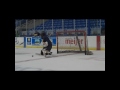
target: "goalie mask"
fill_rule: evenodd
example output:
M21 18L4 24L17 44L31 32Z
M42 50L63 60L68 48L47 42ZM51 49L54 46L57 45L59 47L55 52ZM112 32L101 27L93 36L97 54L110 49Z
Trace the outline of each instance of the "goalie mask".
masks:
M46 37L46 34L43 30L41 33L41 37L42 39L45 35Z

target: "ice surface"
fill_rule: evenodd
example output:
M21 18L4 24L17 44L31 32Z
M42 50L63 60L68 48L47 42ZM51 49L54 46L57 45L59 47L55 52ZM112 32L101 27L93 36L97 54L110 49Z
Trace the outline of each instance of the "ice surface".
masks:
M18 48L20 49L15 49L15 71L105 71L105 51L93 51L94 54L92 55L77 54L69 55L63 54L60 56L56 57L46 58L43 56L36 55L35 53L40 53L40 50L42 49L36 48ZM57 51L56 49L52 49L53 55L57 55ZM33 58L32 56L33 54Z

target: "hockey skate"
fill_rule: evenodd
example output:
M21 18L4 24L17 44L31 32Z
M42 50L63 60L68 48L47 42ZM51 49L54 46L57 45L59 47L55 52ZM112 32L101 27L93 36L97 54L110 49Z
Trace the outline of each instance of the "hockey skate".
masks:
M48 51L44 49L42 50L41 51L41 55L44 55L45 57L48 56L53 55L51 54L53 53Z
M44 53L44 55L45 57L53 55L51 54L53 53L46 50Z

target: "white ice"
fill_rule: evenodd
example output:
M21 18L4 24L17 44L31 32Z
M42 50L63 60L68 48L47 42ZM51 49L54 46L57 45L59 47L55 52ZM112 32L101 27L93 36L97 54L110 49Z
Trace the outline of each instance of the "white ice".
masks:
M40 53L40 49L38 48L18 48L20 49L15 49L15 71L105 71L105 51L93 51L94 54L92 55L76 54L71 55L63 56L56 57L46 58L43 56L36 55L35 53ZM52 49L53 55L57 55L57 51L56 49ZM32 56L33 54L33 58Z

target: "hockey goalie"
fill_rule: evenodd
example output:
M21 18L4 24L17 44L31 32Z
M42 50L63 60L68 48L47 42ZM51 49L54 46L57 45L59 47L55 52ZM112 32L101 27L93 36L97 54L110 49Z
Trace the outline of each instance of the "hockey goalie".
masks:
M42 40L43 48L41 51L41 55L51 55L53 53L51 51L52 47L52 43L44 31L42 33L41 31L41 36Z

